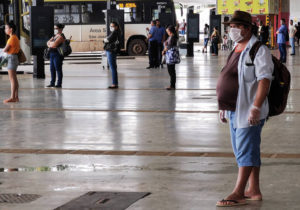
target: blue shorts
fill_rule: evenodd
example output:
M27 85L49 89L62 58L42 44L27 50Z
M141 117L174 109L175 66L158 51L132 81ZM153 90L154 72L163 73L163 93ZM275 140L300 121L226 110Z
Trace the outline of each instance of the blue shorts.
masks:
M244 167L249 166L260 167L261 165L260 151L261 137L261 132L265 122L265 120L261 120L260 124L256 126L252 126L247 128L234 128L233 123L235 112L229 112L230 124L231 140L232 146L237 163L239 167Z

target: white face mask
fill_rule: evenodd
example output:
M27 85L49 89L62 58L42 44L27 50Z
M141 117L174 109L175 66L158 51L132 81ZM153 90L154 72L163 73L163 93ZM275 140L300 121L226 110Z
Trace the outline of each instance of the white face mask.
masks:
M241 35L241 29L235 28L231 28L229 32L229 35L232 40L232 41L237 42L239 42L245 38Z
M55 36L57 33L58 35L58 30L56 28L54 31Z
M112 32L116 29L114 27L110 27L110 31Z

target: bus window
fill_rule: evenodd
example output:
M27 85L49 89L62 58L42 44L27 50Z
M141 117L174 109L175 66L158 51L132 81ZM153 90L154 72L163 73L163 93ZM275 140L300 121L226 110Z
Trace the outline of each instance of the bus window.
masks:
M144 20L144 8L142 3L138 2L137 3L133 2L128 3L128 2L126 3L121 3L117 4L117 9L120 10L124 10L124 22L127 23L142 23Z
M106 3L101 2L99 3L93 3L83 4L84 10L82 10L82 23L85 24L105 24L105 15L102 11L106 9Z
M55 24L59 23L66 24L76 24L80 23L80 5L78 4L71 4L73 5L67 4L62 5L60 4L56 4L58 5L53 5L54 9L54 15L55 13L54 20Z

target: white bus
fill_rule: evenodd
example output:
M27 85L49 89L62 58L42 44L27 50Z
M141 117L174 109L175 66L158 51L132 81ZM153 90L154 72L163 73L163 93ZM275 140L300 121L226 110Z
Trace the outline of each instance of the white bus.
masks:
M49 6L54 7L55 19L55 23L60 23L66 25L64 32L67 38L72 36L72 48L74 52L97 51L103 50L103 40L106 36L105 13L104 13L107 7L107 0L89 0L85 1L75 0L66 0L62 1L54 0L45 0L45 6ZM133 56L145 54L147 50L146 33L146 27L149 27L150 21L154 19L158 19L161 13L168 14L173 17L170 24L175 24L176 22L175 8L172 0L162 0L158 1L152 0L116 0L116 8L119 10L124 10L124 15L125 45L123 50L127 52L127 54Z

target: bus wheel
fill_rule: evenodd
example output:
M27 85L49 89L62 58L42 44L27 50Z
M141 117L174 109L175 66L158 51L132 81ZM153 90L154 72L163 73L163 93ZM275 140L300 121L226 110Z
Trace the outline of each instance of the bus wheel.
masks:
M133 39L133 41L132 39L128 45L128 55L131 56L141 56L146 54L147 48L146 44L143 40L139 39Z

